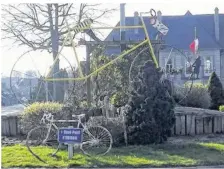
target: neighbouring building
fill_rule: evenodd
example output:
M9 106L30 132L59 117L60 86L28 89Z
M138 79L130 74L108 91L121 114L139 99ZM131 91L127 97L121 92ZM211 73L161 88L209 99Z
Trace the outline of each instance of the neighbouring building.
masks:
M14 89L14 92L16 92L16 94L12 92L10 85L10 77L2 77L1 80L1 86L2 84L1 93L1 101L2 99L1 105L4 106L9 106L17 104L21 104L20 103L18 99L20 99L22 97L29 98L31 89L33 89L37 84L37 79L30 79L26 78L12 77L11 79L11 83ZM16 98L16 96L19 97L20 97L20 98ZM19 84L17 87L16 84Z
M195 28L196 26L196 31L199 42L199 54L201 57L202 65L201 65L199 82L206 83L212 71L215 71L220 78L224 85L224 14L220 14L218 8L215 7L214 14L206 14L194 15L188 10L185 15L171 16L163 16L159 10L157 13L158 19L170 29L167 35L163 37L165 43L179 49L185 53L189 57L194 57L192 53L189 48L189 46L195 37ZM183 73L177 77L175 77L178 82L184 82L188 80L190 75L187 71L187 61L181 58L177 53L172 59L170 64L175 68L183 68ZM125 40L144 40L145 36L143 29L125 29ZM127 26L140 25L141 23L138 12L135 12L133 17L125 17L125 25ZM120 29L115 29L110 32L105 41L120 40ZM149 21L149 17L144 17L147 29L151 39L155 39L156 30L151 26ZM161 67L164 67L168 56L170 51L165 51L161 50L159 54L159 63ZM108 47L107 52L108 55L114 54L116 55L120 54L120 47ZM120 25L120 21L117 25Z

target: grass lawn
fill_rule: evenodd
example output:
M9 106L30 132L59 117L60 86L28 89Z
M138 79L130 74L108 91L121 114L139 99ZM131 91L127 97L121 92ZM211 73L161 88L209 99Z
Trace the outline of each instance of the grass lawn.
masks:
M2 147L2 167L55 167L53 166L60 167L150 167L155 166L159 167L170 166L184 166L207 165L219 165L224 164L224 144L218 143L199 143L195 144L187 144L183 145L167 144L158 145L142 146L131 146L119 148L112 148L108 155L101 157L90 157L86 156L79 152L76 152L72 160L68 160L67 153L66 151L62 151L58 153L58 158L56 159L52 157L45 156L49 150L38 147L39 151L43 154L41 157L46 160L47 160L48 164L43 163L38 160L30 154L26 147L22 145L6 146Z

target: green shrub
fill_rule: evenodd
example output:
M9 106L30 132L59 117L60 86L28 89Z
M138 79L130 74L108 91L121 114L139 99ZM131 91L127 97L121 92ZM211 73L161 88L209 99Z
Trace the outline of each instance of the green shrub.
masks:
M186 87L190 87L191 86L197 88L206 88L209 86L205 85L201 84L203 83L193 83L193 85L190 81L190 83L185 83L184 86Z
M220 105L224 104L224 97L222 84L220 80L216 74L217 73L213 72L210 77L209 79L208 86L208 90L212 100L211 99L211 104L210 108L216 110L218 110Z
M222 106L219 106L219 111L224 112L224 105L220 105Z
M165 141L170 134L171 129L174 124L175 120L174 111L174 104L170 96L167 92L166 86L160 81L162 74L161 70L155 68L155 64L151 61L147 61L140 69L136 79L133 84L127 108L127 121L126 126L127 124L128 144L140 144L161 143Z
M29 106L25 108L25 109L22 115L21 116L21 127L24 134L25 132L25 134L30 130L36 126L38 126L40 125L40 121L44 113L50 113L54 115L54 119L67 119L68 117L65 112L62 111L62 104L49 102L42 103L36 102Z
M177 88L176 88L175 92L174 97L177 103L178 103L182 106L188 107L192 107L208 109L209 108L211 103L211 99L207 89L207 87L202 84L198 83L194 84L191 88L191 84L185 84L185 85L182 89L181 87Z
M45 102L38 103L40 102L37 102L33 103L33 104L29 106L24 109L23 115L34 114L38 114L44 112L50 113L54 114L57 110L58 111L62 109L62 104L51 102L47 102L43 103Z

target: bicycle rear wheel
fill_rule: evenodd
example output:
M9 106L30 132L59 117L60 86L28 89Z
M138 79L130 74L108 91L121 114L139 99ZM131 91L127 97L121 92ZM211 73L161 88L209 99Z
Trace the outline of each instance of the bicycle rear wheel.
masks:
M34 157L43 162L46 163L48 157L53 155L57 152L59 145L59 144L57 140L57 130L51 127L51 130L49 127L45 126L38 126L29 131L28 135L27 136L26 145L29 151Z
M50 79L53 79L53 81L46 80L47 74L53 65L54 61L50 55L40 55L40 57L34 57L34 52L26 52L17 59L12 68L10 75L10 86L11 90L15 97L18 103L23 105L28 106L35 102L56 102L54 101L65 103L72 97L72 92L74 89L74 84L68 81L63 79L68 77L73 78L74 76L74 70L72 66L67 57L60 53L60 57L57 61L55 65L55 70L52 70L49 76ZM60 81L54 81L55 78L60 79Z
M83 131L83 141L81 145L81 149L85 155L103 155L107 154L110 150L112 146L112 136L109 131L105 128L101 126L97 126L93 127L90 127Z

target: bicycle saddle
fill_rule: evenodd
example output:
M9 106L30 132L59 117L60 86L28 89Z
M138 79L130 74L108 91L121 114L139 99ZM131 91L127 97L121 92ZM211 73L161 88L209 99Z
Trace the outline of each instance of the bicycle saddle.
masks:
M72 115L72 117L76 118L80 118L81 119L85 117L85 114L82 114L78 115Z

